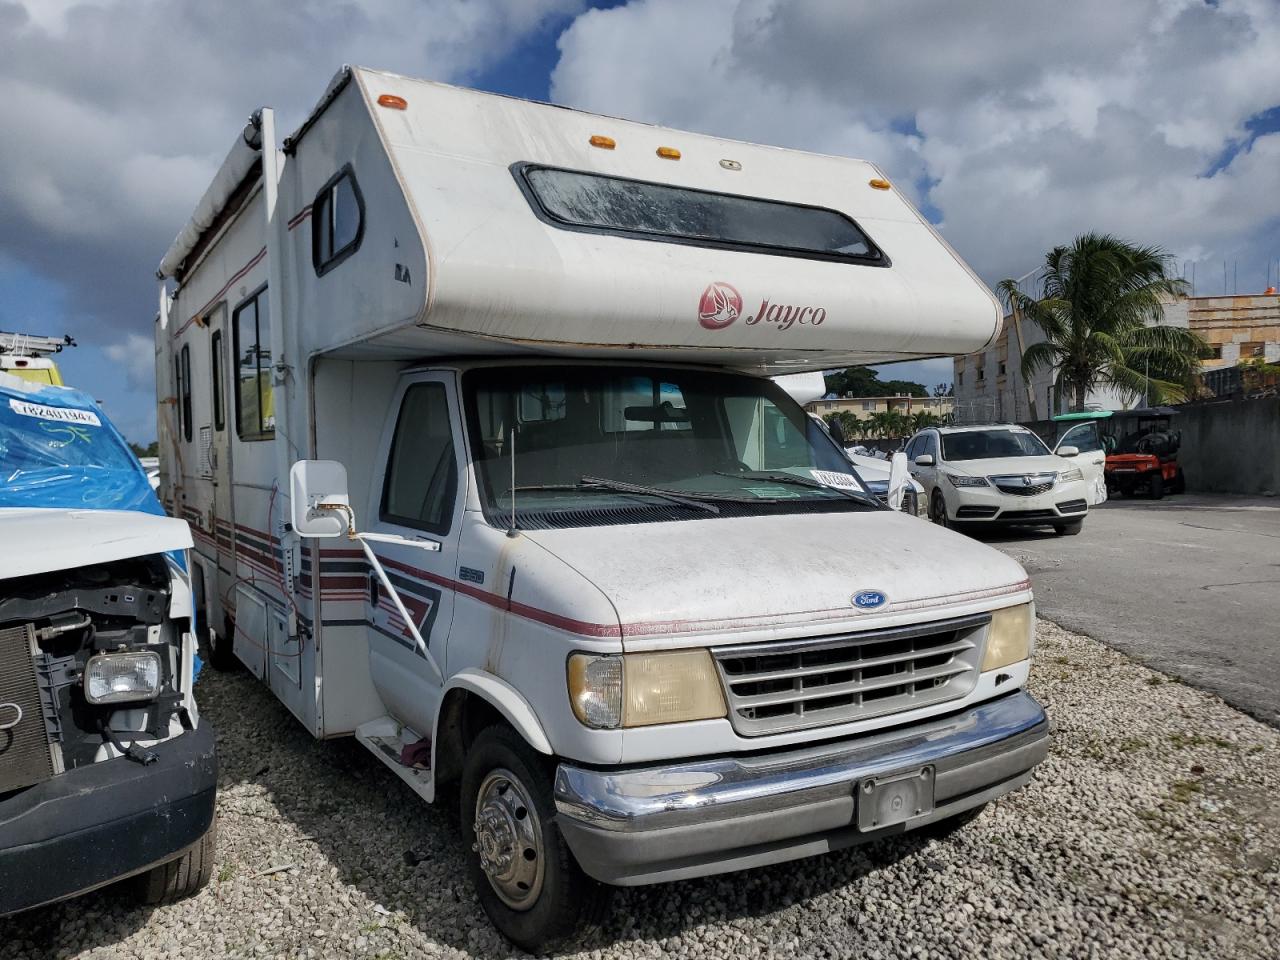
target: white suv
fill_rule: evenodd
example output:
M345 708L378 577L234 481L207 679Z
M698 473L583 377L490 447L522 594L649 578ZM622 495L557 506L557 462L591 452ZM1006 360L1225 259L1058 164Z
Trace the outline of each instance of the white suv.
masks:
M1051 525L1058 534L1079 534L1088 508L1088 486L1081 467L1071 460L1079 452L1072 446L1059 447L1057 456L1031 431L1015 424L929 428L914 435L906 447L911 473L926 491L929 518L942 525Z

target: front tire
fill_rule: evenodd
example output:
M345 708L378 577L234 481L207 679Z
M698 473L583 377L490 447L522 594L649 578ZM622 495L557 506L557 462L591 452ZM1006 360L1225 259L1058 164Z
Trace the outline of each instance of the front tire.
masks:
M586 934L601 920L611 891L586 875L577 864L556 824L549 763L508 727L497 725L482 730L467 754L462 777L460 803L461 832L468 874L482 907L496 928L514 944L532 953L552 952L556 947Z
M1151 477L1149 481L1149 495L1151 499L1156 500L1162 499L1165 493L1162 473L1157 471Z
M193 895L205 886L211 878L216 847L216 821L201 839L179 857L153 868L137 877L138 898L144 903L150 905L169 904Z
M947 515L947 510L944 496L940 490L935 489L931 497L930 504L929 517L932 522L945 527L949 527L953 526Z
M1180 467L1176 473L1170 488L1170 492L1174 494L1181 494L1185 493L1185 477Z

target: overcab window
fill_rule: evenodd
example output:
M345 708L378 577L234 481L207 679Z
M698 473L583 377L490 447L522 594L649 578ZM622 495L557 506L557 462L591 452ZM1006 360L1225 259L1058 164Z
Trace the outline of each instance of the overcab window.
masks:
M829 260L840 260L875 265L888 265L888 260L851 218L832 209L521 163L512 169L538 217L560 228L727 249Z
M363 235L364 202L352 170L349 164L326 184L316 196L312 208L313 263L317 276L321 276L338 265L358 249Z
M237 433L242 441L269 440L273 438L275 424L271 378L270 323L267 290L265 285L236 309L233 320L236 373L235 408Z

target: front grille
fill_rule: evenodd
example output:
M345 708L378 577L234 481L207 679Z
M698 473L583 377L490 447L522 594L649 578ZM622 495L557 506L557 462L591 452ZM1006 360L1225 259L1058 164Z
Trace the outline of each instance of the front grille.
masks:
M1088 505L1086 500L1082 499L1076 499L1057 503L1057 509L1062 513L1066 513L1083 512L1087 510Z
M1002 492L1013 495L1022 496L1033 496L1045 493L1052 489L1056 481L1056 474L1052 473L992 476L988 479Z
M1035 510L1005 511L1000 514L1000 519L1006 521L1028 521L1051 520L1056 519L1058 515L1052 509L1039 509Z
M712 649L728 697L731 723L741 736L757 736L866 719L956 699L969 693L977 682L988 615L875 631Z
M0 794L32 785L50 778L57 772L54 754L48 738L34 660L37 651L34 632L29 624L0 628L0 728L0 772Z

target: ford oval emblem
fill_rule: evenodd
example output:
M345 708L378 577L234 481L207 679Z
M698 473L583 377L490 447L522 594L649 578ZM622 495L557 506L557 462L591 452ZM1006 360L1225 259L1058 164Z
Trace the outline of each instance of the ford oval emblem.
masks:
M886 595L879 591L875 590L862 590L853 595L852 600L852 604L857 608L867 610L879 608L888 602Z

